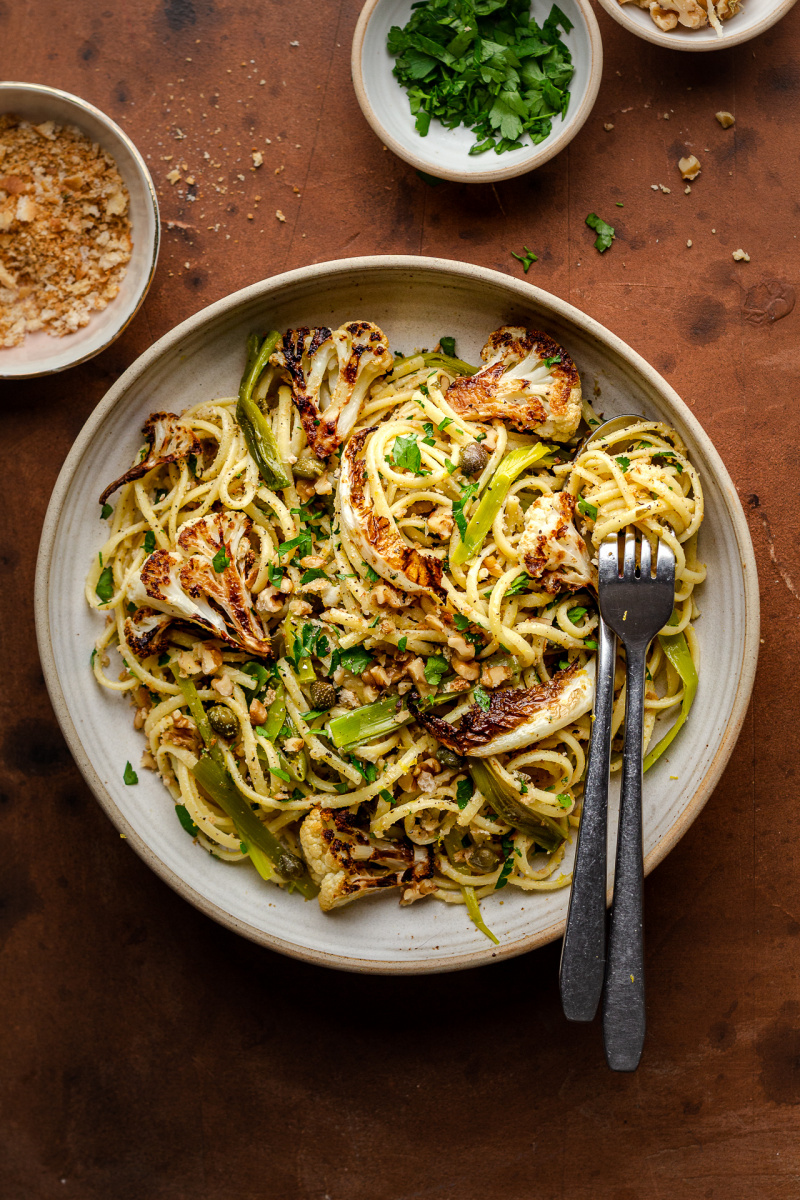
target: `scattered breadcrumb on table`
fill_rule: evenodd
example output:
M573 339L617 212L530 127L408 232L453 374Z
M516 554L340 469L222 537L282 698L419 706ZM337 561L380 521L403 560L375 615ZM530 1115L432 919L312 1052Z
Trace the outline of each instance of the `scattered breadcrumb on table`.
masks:
M88 324L93 311L101 311L117 296L132 250L128 193L112 157L78 129L48 121L35 125L9 113L0 115L0 347L18 346L29 333L42 330L59 338Z

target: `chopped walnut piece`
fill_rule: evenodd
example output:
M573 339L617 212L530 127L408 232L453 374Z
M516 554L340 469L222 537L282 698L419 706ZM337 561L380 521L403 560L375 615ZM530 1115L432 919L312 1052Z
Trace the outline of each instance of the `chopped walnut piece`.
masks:
M259 700L254 698L249 707L249 715L252 723L256 725L261 725L267 720L267 709Z
M726 111L720 111L715 114L716 119L723 129L727 129L734 125L735 119L731 113Z
M233 685L229 676L225 675L220 677L216 677L211 680L211 687L221 696L227 698L231 696L233 692Z
M678 162L678 168L683 178L687 180L694 180L701 171L701 166L700 162L694 154L689 156L681 158Z

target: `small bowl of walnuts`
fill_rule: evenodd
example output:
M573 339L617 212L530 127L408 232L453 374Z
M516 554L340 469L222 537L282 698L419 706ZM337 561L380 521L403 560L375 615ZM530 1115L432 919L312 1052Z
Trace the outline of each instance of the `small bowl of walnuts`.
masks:
M93 357L116 339L133 319L148 291L157 263L160 229L156 192L143 158L125 133L98 109L79 98L54 88L26 83L0 84L0 379L21 378L55 373Z

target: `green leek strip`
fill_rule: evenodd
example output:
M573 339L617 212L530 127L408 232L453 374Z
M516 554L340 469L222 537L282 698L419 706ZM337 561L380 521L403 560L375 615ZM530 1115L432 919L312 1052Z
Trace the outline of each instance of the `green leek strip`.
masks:
M207 794L232 820L241 840L250 848L255 847L274 867L283 880L292 884L307 900L316 896L318 889L308 875L301 859L285 847L271 831L259 819L246 800L238 790L228 772L209 757L199 759L192 769L194 776Z
M474 376L479 369L462 360L439 353L432 352L421 355L425 365L433 369L441 369L454 376Z
M476 511L468 523L465 536L451 556L452 565L461 565L477 553L501 508L510 487L519 474L535 462L543 458L551 452L551 448L538 442L534 445L514 450L502 462L494 474L489 487L482 497Z
M286 649L285 657L290 661L294 669L295 677L299 683L310 683L315 681L317 677L309 656L302 656L295 667L294 648L296 638L295 627L291 613L287 613L283 623L283 630Z
M269 424L252 397L253 390L280 338L280 333L272 332L267 335L255 354L256 344L253 334L248 340L248 355L246 368L240 385L236 414L236 418L242 430L248 449L258 468L261 476L269 488L280 489L290 486L291 480L281 460L276 440Z
M224 769L224 756L219 746L196 688L192 680L181 676L177 663L171 662L170 667L175 680L183 695L197 726L199 732L210 756L218 766Z
M284 684L278 683L275 687L275 697L267 711L267 717L263 726L267 740L274 744L285 721L287 711Z
M462 891L465 901L468 913L478 930L493 942L498 945L500 944L499 940L495 934L487 927L481 915L478 901L473 887L463 886Z
M286 881L290 882L308 899L313 898L318 890L307 875L302 860L284 847L255 814L247 801L237 789L225 766L224 757L214 734L194 683L189 679L181 677L177 663L170 663L172 673L188 705L209 755L198 760L193 769L195 777L211 798L233 821L240 840L246 844L254 865L264 880L272 878L271 863Z
M643 770L647 771L661 756L668 748L687 719L695 696L698 684L698 676L684 633L670 635L659 635L659 641L665 654L680 676L684 688L680 712L673 726L648 754L644 760Z
M331 738L335 746L339 749L355 746L379 736L393 733L411 718L411 714L404 708L398 709L398 697L393 696L331 720L328 725Z
M565 840L565 834L555 820L533 812L522 800L518 792L510 787L485 760L472 758L467 761L473 782L501 819L534 839L546 852L551 853Z

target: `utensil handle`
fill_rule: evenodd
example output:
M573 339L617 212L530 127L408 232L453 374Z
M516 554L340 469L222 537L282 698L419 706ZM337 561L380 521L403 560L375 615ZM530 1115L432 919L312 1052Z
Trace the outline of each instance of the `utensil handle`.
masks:
M642 810L642 762L646 645L626 646L627 666L626 727L614 888L609 931L608 956L603 1003L603 1030L606 1059L611 1070L635 1071L640 1059L646 1030L643 922L643 833Z
M559 981L563 1010L568 1020L591 1021L595 1016L602 991L605 963L607 856L607 812L616 645L616 636L601 618L599 626L594 713L583 802L565 935L562 946Z

